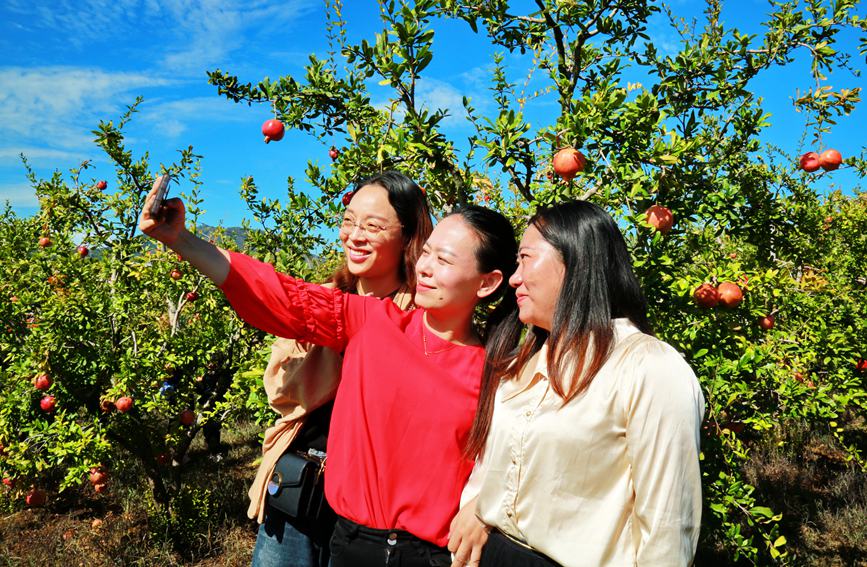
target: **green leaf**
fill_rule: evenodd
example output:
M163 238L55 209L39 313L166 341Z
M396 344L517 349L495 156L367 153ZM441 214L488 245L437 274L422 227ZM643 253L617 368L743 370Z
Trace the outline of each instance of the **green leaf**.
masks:
M773 543L773 547L780 547L786 545L787 543L785 536L779 536Z
M762 506L757 506L750 509L750 513L767 518L772 518L774 514L770 508Z

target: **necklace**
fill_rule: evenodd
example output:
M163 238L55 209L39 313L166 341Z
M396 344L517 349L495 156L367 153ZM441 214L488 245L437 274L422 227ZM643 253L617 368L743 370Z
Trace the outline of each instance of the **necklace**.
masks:
M426 336L426 325L422 320L422 335L424 352L426 356L441 353L449 350L459 345L450 342L449 346L437 350L431 351L428 348L428 344Z

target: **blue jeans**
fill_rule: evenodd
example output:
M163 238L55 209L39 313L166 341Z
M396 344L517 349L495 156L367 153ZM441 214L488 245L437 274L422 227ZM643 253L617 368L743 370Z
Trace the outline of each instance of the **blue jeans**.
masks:
M267 509L264 521L259 527L252 559L252 567L328 567L330 556L328 545L321 545L308 536L300 532L288 521L286 516L279 512L272 509Z

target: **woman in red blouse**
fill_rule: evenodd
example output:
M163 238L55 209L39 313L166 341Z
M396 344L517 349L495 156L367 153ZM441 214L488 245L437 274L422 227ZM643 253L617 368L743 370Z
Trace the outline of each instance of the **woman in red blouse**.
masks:
M294 279L245 255L227 252L189 233L184 226L184 206L179 199L168 200L155 218L149 214L152 190L140 219L140 230L170 247L220 286L242 319L269 333L325 346L344 353L342 375L335 401L327 450L326 497L340 517L331 543L333 567L377 565L423 566L452 564L447 549L449 523L458 510L460 495L474 464L464 451L478 402L485 351L482 340L495 325L514 325L517 315L513 294L506 282L514 269L517 247L512 227L503 215L481 207L467 207L440 220L426 242L416 266L416 310L403 312L390 301L355 295ZM481 333L472 325L475 306L492 301L505 295Z
M328 567L330 560L329 545L335 518L330 509L323 510L316 522L289 516L272 503L269 486L279 460L288 452L326 451L326 443L335 394L340 380L343 353L291 339L279 338L272 343L270 359L263 376L263 385L270 406L280 417L265 431L261 462L249 491L251 500L248 515L260 523L253 552L252 567ZM411 309L415 285L415 264L432 229L431 217L424 192L409 177L394 171L386 171L359 182L345 198L346 204L339 233L346 262L325 285L338 288L345 292L382 298L387 297L404 310ZM389 230L398 224L401 230Z

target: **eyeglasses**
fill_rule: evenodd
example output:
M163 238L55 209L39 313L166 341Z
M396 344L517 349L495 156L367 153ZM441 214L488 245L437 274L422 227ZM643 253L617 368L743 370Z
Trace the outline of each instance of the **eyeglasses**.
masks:
M402 228L402 225L398 223L388 226L381 225L372 221L368 221L364 223L360 223L349 217L344 217L341 221L339 228L340 232L350 236L354 231L357 228L370 237L374 237L387 230L397 227Z

